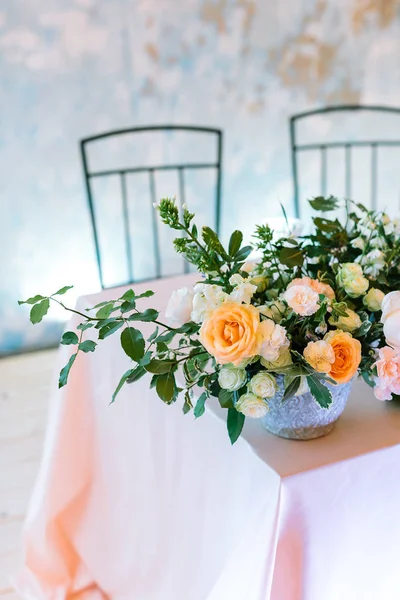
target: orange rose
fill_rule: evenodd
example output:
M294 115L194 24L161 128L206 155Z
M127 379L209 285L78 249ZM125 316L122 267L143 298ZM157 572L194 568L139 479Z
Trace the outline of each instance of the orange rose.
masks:
M256 308L250 305L244 305L228 302L223 304L213 311L210 317L203 322L200 331L200 339L203 345L219 364L231 363L236 366L240 364L244 359L251 358L259 353L262 341L262 335L259 329L260 321L259 313Z
M361 360L361 343L356 339L352 337L350 333L341 330L337 330L328 333L324 338L331 346L335 355L335 360L328 375L338 383L345 383L351 380L356 373Z
M294 285L306 285L310 287L316 292L325 296L330 299L335 299L335 292L329 284L323 283L318 280L306 276L302 278L297 278L291 281L287 288L289 288Z

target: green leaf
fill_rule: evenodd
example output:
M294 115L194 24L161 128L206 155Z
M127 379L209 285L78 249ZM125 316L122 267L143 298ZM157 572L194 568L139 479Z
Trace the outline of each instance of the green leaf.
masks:
M65 294L68 290L72 289L74 286L70 285L72 286L65 286L61 288L56 292L53 294L52 295L52 296L57 295L61 295Z
M185 398L183 406L183 413L186 414L190 411L193 407L189 393L190 392L186 392L185 394Z
M136 298L135 293L132 289L128 289L119 299L120 300L130 302Z
M231 257L235 257L235 256L239 250L243 240L243 235L241 231L239 230L235 230L232 234L230 238L228 252Z
M112 321L103 326L99 329L99 339L104 339L110 335L114 333L123 326L124 322L120 321L112 320Z
M129 369L131 370L126 371L122 377L121 378L115 390L112 395L112 398L111 403L113 403L114 402L117 395L123 386L128 380L128 378L132 376L135 370L133 369Z
M114 308L114 302L109 302L99 309L96 313L96 317L100 319L105 319L109 318Z
M205 403L208 397L208 396L207 392L203 392L198 399L195 406L194 410L194 414L195 418L197 418L203 415L205 411Z
M36 295L36 296L30 298L25 301L18 301L19 306L20 305L25 304L35 304L41 300L44 300L46 297L40 295Z
M321 408L327 409L332 403L332 396L328 388L316 377L312 375L307 376L307 380L309 387L311 393L314 398Z
M222 408L234 408L233 393L227 390L223 389L221 389L218 395L218 399L220 404Z
M321 231L325 233L331 233L339 231L342 229L341 223L336 219L333 221L321 218L317 217L312 219L316 227Z
M297 247L284 247L279 251L278 256L280 263L290 267L302 266L304 259L304 254L301 248Z
M233 259L237 262L242 262L246 260L246 259L253 250L253 246L245 246L238 251Z
M76 333L71 331L66 331L62 336L60 343L64 345L69 345L76 344L80 341Z
M82 352L86 353L90 352L94 352L97 344L94 341L90 340L86 340L82 342L81 342L78 347Z
M169 403L174 399L175 393L175 375L171 372L170 372L159 375L156 384L156 390L158 395L164 402Z
M245 416L234 408L229 408L227 418L227 425L229 437L232 444L236 442L242 431L245 419Z
M127 383L133 383L137 381L144 376L147 372L146 370L143 366L139 365L134 369L130 371L131 374L129 375L127 379Z
M123 314L130 311L135 309L136 307L136 301L135 299L131 301L130 302L126 301L121 304L120 309L122 314Z
M49 309L50 303L49 299L45 297L45 299L41 301L33 306L30 312L30 320L32 324L36 324L40 322L47 313Z
M371 387L375 387L375 383L373 379L369 373L365 371L362 371L361 374L362 377L367 384Z
M208 246L222 256L224 259L229 260L230 258L223 247L218 237L217 233L213 231L210 227L204 226L202 229L202 235L203 239L207 246Z
M141 366L145 366L149 364L150 363L152 354L150 350L148 350L140 360L139 363Z
M327 212L338 208L339 204L338 200L332 196L326 198L322 196L318 196L311 200L309 202L312 208L317 211L323 212Z
M151 308L141 312L135 313L129 316L127 320L134 321L151 322L156 320L158 318L159 314L160 313L156 310Z
M59 388L60 388L66 385L67 383L70 370L76 358L77 354L78 353L74 353L70 358L67 364L63 368L60 373L59 378Z
M293 378L285 389L285 392L281 402L283 402L295 395L299 388L301 383L301 376L297 376Z
M176 332L174 331L169 331L166 333L161 335L157 338L157 342L160 342L168 344L168 343L172 341L172 340L176 334Z
M154 292L152 290L148 290L142 293L135 297L137 298L135 299L146 298L150 297L154 295Z
M91 322L85 322L87 323L82 323L77 326L78 331L79 330L84 331L94 326L95 325Z
M121 344L124 351L130 358L137 362L144 356L145 342L142 334L139 330L132 327L127 327L122 331L121 336Z
M158 360L154 359L145 367L148 372L159 374L164 374L170 372L172 368L176 365L176 361L166 360Z
M159 332L159 328L157 325L156 328L153 332L149 337L147 341L149 342L153 342L157 337Z

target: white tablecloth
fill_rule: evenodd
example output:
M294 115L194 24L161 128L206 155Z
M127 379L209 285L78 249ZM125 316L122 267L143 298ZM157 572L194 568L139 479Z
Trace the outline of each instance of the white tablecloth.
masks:
M226 431L225 416L214 400L209 401L206 413L195 422L192 413L183 416L180 405L165 406L148 387L148 378L124 388L113 405L108 405L114 389L129 364L116 337L103 340L95 354L78 356L67 387L57 392L56 376L42 464L30 507L24 535L25 565L13 582L25 600L105 599L116 600L400 600L399 548L400 544L400 411L392 404L378 402L364 383L356 384L346 409L334 432L326 438L305 442L283 440L264 431L258 421L247 420L243 435L232 448ZM163 309L172 290L194 281L192 275L133 286L136 290L157 289L157 296L144 302ZM113 290L78 301L80 308L120 295L121 290ZM58 366L66 364L70 347L61 347Z

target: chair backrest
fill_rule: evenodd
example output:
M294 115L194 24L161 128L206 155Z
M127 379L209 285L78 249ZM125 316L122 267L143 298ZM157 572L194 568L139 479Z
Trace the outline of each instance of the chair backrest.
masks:
M80 140L80 147L90 216L93 232L100 282L103 289L144 279L163 276L162 257L166 248L160 237L158 217L153 207L160 197L171 195L164 191L158 196L156 189L156 178L172 174L177 178L173 188L176 193L180 210L185 202L192 208L187 191L187 180L195 173L201 173L201 182L206 179L206 173L212 173L211 193L209 195L213 203L213 227L220 234L222 159L223 134L221 130L205 127L169 125L163 126L158 125L110 131ZM121 222L120 235L108 240L108 249L115 239L121 247L122 239L126 266L124 277L110 285L106 284L104 269L105 260L101 242L99 204L96 200L96 188L99 182L103 184L112 181L113 193L109 190L106 205L115 207L117 192L120 198L118 212L105 218L109 226L114 218ZM151 255L154 267L152 274L138 276L134 275L134 262L133 242L136 237L142 237L141 244L142 253L140 263ZM185 158L166 160L160 149L167 137L168 146L174 137L181 141L180 148ZM130 208L130 196L141 197L140 211L133 220ZM129 164L117 156L122 144L129 150ZM139 194L130 194L130 187L134 178L141 189ZM204 155L192 162L187 161L187 153ZM96 153L102 165L100 169L91 166ZM145 134L149 134L157 143L143 144ZM148 228L140 223L140 218L147 211ZM148 162L145 166L132 165L132 158L137 158L139 162ZM179 272L188 272L188 264L182 260L182 267ZM136 224L136 234L131 231ZM203 198L201 208L205 205Z
M370 208L376 209L378 201L378 148L400 149L400 117L400 108L381 106L342 105L322 108L293 115L290 119L290 133L292 168L294 192L294 210L296 218L301 216L300 171L299 159L306 153L313 156L314 165L319 174L319 190L315 188L312 195L332 193L328 186L328 156L334 157L336 179L340 178L345 198L350 200L354 191L352 185L357 153L363 153L364 166L362 176L369 181ZM299 126L309 139L304 142L299 142ZM313 121L318 123L316 140L311 134ZM339 128L345 122L345 135L338 135ZM397 170L399 154L392 162ZM333 119L334 126L328 124L327 118ZM358 119L362 113L363 120L356 121L356 114ZM393 127L393 116L396 116L396 125ZM362 200L366 204L365 193L365 189ZM334 134L331 142L328 134ZM368 159L364 152L370 153ZM382 120L378 124L377 117ZM382 133L389 139L384 139Z

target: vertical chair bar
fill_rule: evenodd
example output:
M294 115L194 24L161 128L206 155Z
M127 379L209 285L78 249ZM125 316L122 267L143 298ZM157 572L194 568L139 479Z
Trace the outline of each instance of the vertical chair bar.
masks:
M377 207L377 196L376 198L377 190L377 144L372 142L371 147L371 206L374 211Z
M348 211L348 205L351 198L351 169L352 165L351 158L352 160L351 151L351 144L346 144L345 149L345 184L346 204L346 208Z
M124 227L125 240L127 260L127 264L130 282L134 281L133 280L132 252L130 235L129 218L127 197L126 178L126 174L121 171L120 174L121 191L123 211Z
M87 161L85 149L85 142L81 141L80 145L82 162L84 170L85 184L87 195L90 215L92 226L96 257L97 264L100 283L102 289L104 289L104 284L102 272L100 249L99 241L97 233L96 221L95 217L93 200L90 182L90 176Z
M182 214L183 213L183 209L186 201L185 199L184 180L184 167L179 167L178 169L179 185L179 202L181 210ZM184 274L185 272L185 274L189 272L189 265L187 261L183 258Z
M300 219L299 193L298 171L297 168L297 154L295 135L295 119L293 116L290 120L290 135L291 149L292 169L293 183L294 203L294 207L295 217Z
M321 158L321 179L320 183L321 195L324 196L326 195L327 175L326 151L326 147L323 145L320 146Z
M216 231L219 236L221 233L220 229L221 213L221 198L222 176L221 172L222 168L222 150L223 152L222 143L222 132L219 130L217 133L218 137L217 156L217 171L216 194L215 222Z
M159 278L161 277L161 263L158 232L157 215L156 210L154 206L156 203L155 176L154 169L149 169L150 196L152 208L152 217L153 239L155 257L156 271L156 277Z

